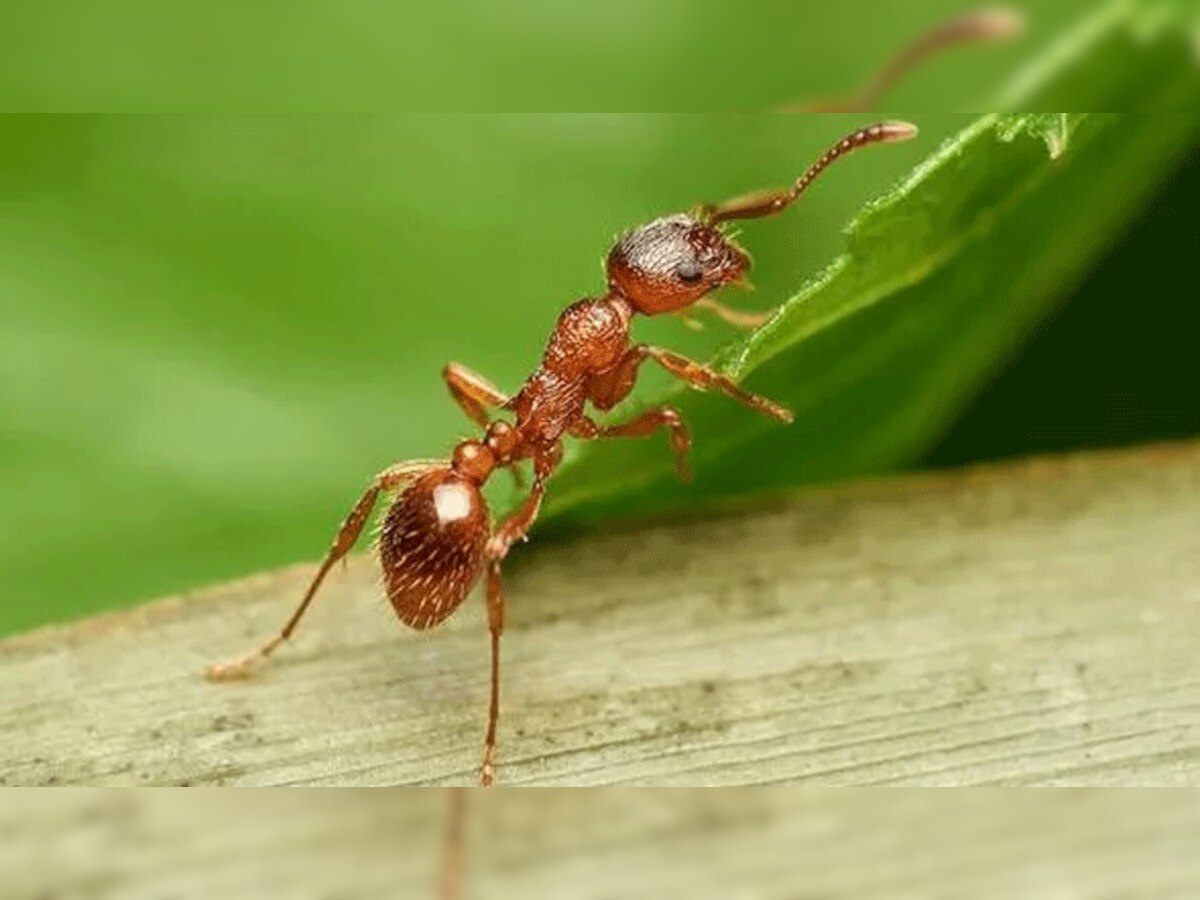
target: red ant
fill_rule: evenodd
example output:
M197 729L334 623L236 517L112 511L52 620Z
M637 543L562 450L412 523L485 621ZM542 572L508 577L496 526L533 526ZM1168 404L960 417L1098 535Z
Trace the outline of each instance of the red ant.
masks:
M276 637L243 657L209 667L207 675L216 680L242 677L290 637L329 570L356 543L381 492L396 492L379 530L377 548L385 590L400 620L415 629L428 629L447 619L485 572L491 651L491 692L479 782L492 785L499 704L499 644L505 614L500 565L514 543L524 539L538 514L549 479L562 459L562 438L589 439L648 436L662 428L668 432L680 478L689 479L690 430L672 406L653 408L620 425L599 425L584 412L588 402L601 411L611 410L632 391L641 364L651 360L695 389L714 390L785 424L793 414L769 399L743 390L731 378L668 350L631 342L630 329L635 314L654 316L704 306L738 325L758 322L709 298L711 291L740 282L751 264L748 255L720 228L723 222L778 214L792 204L830 163L858 147L913 138L917 128L903 122L883 122L855 131L831 147L788 189L754 194L659 219L633 230L618 241L607 257L608 292L602 297L575 302L560 315L540 365L515 396L506 396L482 376L454 363L445 368L444 377L459 406L484 432L482 437L458 443L448 460L398 463L377 475L344 522L297 609ZM497 468L513 466L532 459L534 479L528 498L510 518L494 530L481 488ZM490 409L509 411L515 422L490 419Z
M620 238L606 259L608 290L602 298L580 300L561 313L541 363L516 395L509 397L483 377L455 363L446 367L443 375L457 404L484 431L481 438L459 442L448 459L404 462L379 473L343 523L296 610L276 637L244 656L208 667L206 675L215 681L243 677L291 636L329 570L352 549L381 493L396 494L382 520L376 544L386 592L400 620L417 630L431 628L450 616L485 572L491 652L490 701L479 781L493 785L499 701L499 644L505 615L500 565L515 542L525 539L538 514L548 481L562 459L562 438L590 439L647 436L666 428L680 478L689 479L690 431L674 407L653 408L620 425L599 425L584 412L588 402L601 411L611 410L632 392L640 366L649 359L694 388L717 391L782 423L791 423L793 414L771 400L744 390L729 377L669 350L631 342L630 329L635 314L652 316L704 307L737 327L756 327L766 318L728 308L709 296L716 289L741 282L750 265L749 257L720 226L727 221L775 215L788 208L833 161L858 147L911 139L917 128L905 122L881 122L853 132L828 149L787 189L753 194L649 222ZM956 18L924 34L905 48L855 98L821 107L855 110L869 105L904 72L933 51L967 41L1011 36L1020 21L1009 11L979 11ZM494 530L481 488L498 468L512 468L531 459L535 476L529 496L511 517ZM456 867L461 825L453 825L447 871ZM515 421L492 420L489 409L509 412ZM456 895L455 878L448 876L446 896ZM462 822L461 797L452 820Z

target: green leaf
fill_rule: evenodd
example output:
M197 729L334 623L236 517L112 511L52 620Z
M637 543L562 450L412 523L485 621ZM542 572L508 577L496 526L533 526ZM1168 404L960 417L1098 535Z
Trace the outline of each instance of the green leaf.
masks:
M1182 73L1196 73L1196 41L1200 33L1200 9L1190 0L1108 0L1053 42L1017 74L989 108L1004 110L1043 110L1054 109L1136 111L1150 108L1183 111L1191 109L1189 95L1181 94L1166 103L1160 89Z
M1076 284L1198 137L1195 113L1150 114L1000 114L983 116L935 151L895 188L867 206L847 229L847 251L792 297L762 329L719 355L716 363L752 389L788 405L798 415L795 424L784 427L722 397L676 389L656 400L678 406L695 430L694 484L677 484L665 440L593 442L575 449L552 486L543 521L581 520L631 510L687 508L729 494L775 491L806 483L884 472L913 461L938 437L987 378ZM1060 79L1073 80L1079 71L1116 66L1096 87L1142 110L1196 109L1199 96L1195 66L1187 54L1167 54L1159 44L1139 56L1126 54L1128 33L1144 22L1144 5L1124 2L1102 11L1052 48L1053 60L1037 63L1019 79L1031 97L1055 96ZM1088 108L1110 108L1102 94Z

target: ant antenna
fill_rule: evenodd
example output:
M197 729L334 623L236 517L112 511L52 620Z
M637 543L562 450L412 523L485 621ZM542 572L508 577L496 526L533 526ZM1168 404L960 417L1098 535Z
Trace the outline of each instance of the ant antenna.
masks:
M861 112L871 109L901 79L926 59L946 49L965 44L980 42L997 42L1010 39L1020 34L1025 26L1024 15L1018 10L1006 7L997 7L970 11L935 26L917 37L895 54L855 95L839 101L824 103L790 105L779 108L784 112Z
M790 206L831 163L853 150L870 144L902 142L915 137L919 131L916 126L906 122L890 121L873 124L853 132L832 146L805 171L790 189L748 195L728 201L718 206L702 206L699 213L708 223L715 224L734 219L756 218L776 214Z

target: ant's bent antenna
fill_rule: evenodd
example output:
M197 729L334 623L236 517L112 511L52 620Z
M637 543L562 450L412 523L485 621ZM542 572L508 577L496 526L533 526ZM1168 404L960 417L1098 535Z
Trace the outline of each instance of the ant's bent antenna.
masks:
M900 121L889 121L874 124L858 130L833 145L806 170L789 190L752 194L731 200L718 206L701 207L700 213L704 220L712 224L735 219L756 218L776 214L790 206L831 163L854 149L878 143L891 143L909 140L918 134L917 126Z
M876 76L859 91L855 105L859 109L870 108L907 73L927 58L945 49L962 44L1008 40L1021 32L1024 26L1024 19L1019 11L1008 8L993 8L972 11L950 20L922 35L888 62Z
M1007 7L998 7L973 10L943 22L916 37L885 63L857 93L846 99L831 102L794 104L781 107L778 111L795 112L861 112L875 107L880 99L907 74L927 59L947 49L965 44L1004 41L1019 35L1025 27L1025 18L1019 10Z

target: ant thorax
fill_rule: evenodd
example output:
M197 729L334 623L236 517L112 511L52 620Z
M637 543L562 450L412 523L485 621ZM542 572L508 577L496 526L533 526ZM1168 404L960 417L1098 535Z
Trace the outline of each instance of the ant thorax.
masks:
M548 341L542 362L509 405L517 420L517 429L523 443L545 447L553 446L583 413L591 379L617 366L629 350L632 307L620 297L607 296L599 299L586 299L574 303L561 314Z

